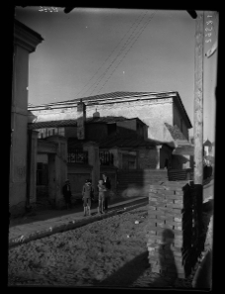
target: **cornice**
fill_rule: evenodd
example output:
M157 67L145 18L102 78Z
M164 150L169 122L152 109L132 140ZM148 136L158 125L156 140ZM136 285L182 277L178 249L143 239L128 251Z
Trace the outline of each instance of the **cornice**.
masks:
M15 19L14 26L14 44L18 45L23 48L27 50L30 53L34 52L36 48L37 45L43 41L43 39L40 34L37 33L23 24L16 20Z

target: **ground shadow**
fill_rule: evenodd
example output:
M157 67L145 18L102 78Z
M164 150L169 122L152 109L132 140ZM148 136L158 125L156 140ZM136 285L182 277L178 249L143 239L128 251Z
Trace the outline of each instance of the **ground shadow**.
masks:
M161 269L161 273L169 278L170 278L171 282L175 282L178 276L177 271L177 269L173 252L171 248L174 242L174 237L175 239L174 233L173 231L169 229L165 229L162 233L162 244L160 244L158 252L159 256L160 263Z
M160 263L160 274L155 272L155 268L149 264L149 253L150 252L146 251L136 257L132 260L128 262L122 267L117 271L107 278L96 285L96 286L119 287L134 287L133 284L137 284L137 287L142 287L143 281L146 288L146 281L148 287L153 288L169 288L174 286L178 276L177 269L173 252L171 248L172 244L174 241L174 235L173 231L169 229L165 229L162 234L162 240L161 245L159 245L158 251L153 259L157 258Z
M134 282L143 274L147 267L149 267L148 260L148 252L146 251L136 257L132 260L128 262L122 267L120 269L104 280L97 284L97 286L103 286L124 287L128 287Z
M151 285L151 287L175 287L175 284L178 278L178 272L175 259L174 254L172 250L172 245L173 247L175 237L174 232L170 229L164 229L162 233L162 237L161 242L158 249L157 260L159 263L159 268L158 266L156 270L159 274L160 273L159 277L154 280ZM155 271L154 266L152 269L153 273Z

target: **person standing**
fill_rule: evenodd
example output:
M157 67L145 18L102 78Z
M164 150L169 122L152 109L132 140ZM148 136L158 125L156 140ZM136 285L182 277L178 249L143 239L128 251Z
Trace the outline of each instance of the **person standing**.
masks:
M103 180L99 180L98 188L99 192L98 205L98 214L103 214L104 212L103 206L105 199L105 195L106 189L104 185L103 184Z
M65 181L65 185L64 183L62 190L62 194L63 194L67 210L69 207L72 208L71 197L72 196L71 192L71 188L69 180L68 179Z
M104 185L106 189L105 193L104 208L105 212L109 211L108 210L108 207L110 199L110 195L111 185L110 181L107 175L105 174L101 175L103 176L103 185Z
M82 197L84 209L84 216L89 215L90 217L91 213L90 209L91 207L91 200L93 193L93 189L91 184L91 180L89 179L88 178L85 182L84 186L83 187L82 193L83 199Z

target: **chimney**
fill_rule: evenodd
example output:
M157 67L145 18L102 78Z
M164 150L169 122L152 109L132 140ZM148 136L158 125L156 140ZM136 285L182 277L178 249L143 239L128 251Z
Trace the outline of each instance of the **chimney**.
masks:
M82 99L80 99L80 100L77 104L77 136L78 140L84 140L85 138L85 130L86 112L86 106L82 101Z

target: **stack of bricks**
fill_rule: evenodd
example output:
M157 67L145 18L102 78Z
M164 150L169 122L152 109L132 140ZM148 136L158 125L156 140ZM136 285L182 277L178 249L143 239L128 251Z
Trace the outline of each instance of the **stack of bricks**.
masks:
M187 181L177 182L171 182L167 181L157 185L150 185L149 200L149 209L148 240L147 244L149 255L149 261L152 271L160 273L175 280L177 278L185 278L187 270L185 268L185 264L183 260L183 256L186 256L186 261L190 251L192 231L192 202L190 197L189 197Z

